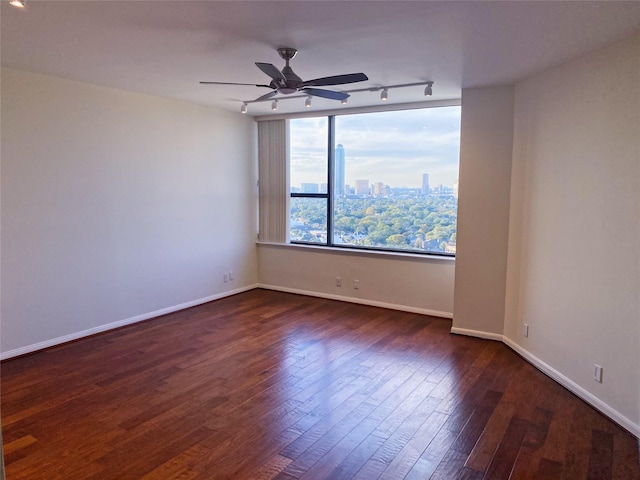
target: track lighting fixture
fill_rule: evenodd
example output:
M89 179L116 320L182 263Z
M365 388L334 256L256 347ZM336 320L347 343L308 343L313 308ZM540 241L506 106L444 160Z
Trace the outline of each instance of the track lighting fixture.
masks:
M424 94L426 96L432 96L433 94L432 89L433 81L429 81L428 83L427 81L427 86L425 87Z
M389 90L392 89L405 88L423 86L424 88L424 96L429 97L433 96L433 89L434 81L424 81L412 83L400 84L381 86L377 86L366 88L347 90L341 91L346 94L369 92L380 92L380 101L388 101L389 97ZM311 108L312 104L312 95L305 94L307 95L294 95L282 98L284 100L305 98L304 104L306 108ZM247 113L248 104L265 101L273 95L267 95L265 99L260 98L256 100L243 102L240 109L241 113ZM278 99L274 99L271 104L271 108L274 112L278 110ZM348 102L347 98L339 100L342 105L346 105Z
M15 7L21 8L25 8L26 6L26 0L10 0L9 3L11 5Z

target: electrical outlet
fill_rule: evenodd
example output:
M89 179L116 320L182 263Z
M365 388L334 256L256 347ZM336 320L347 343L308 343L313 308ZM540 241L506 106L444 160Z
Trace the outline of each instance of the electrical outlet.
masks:
M358 279L354 279L354 289L358 290L360 286L360 284Z
M229 273L229 280L232 281L234 280L234 273L235 272L231 271Z
M229 280L229 275L226 271L223 275L223 280L226 284Z
M602 383L603 368L600 366L596 364L594 364L594 380L600 383Z
M336 285L337 287L341 287L342 286L342 282L341 277L336 277Z
M528 337L529 333L529 325L526 323L524 323L523 328L523 335L524 337Z

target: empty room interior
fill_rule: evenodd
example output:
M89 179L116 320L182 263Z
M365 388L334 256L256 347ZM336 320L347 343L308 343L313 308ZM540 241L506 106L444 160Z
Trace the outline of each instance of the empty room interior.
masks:
M640 480L640 1L459 2L455 1L1 1L0 381L3 456L2 478L13 479L553 479Z

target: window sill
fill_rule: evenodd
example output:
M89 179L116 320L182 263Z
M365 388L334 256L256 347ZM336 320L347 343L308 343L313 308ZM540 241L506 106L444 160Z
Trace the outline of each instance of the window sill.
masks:
M375 258L386 257L392 259L422 261L432 263L435 261L448 262L455 262L455 257L406 252L398 252L378 250L367 250L352 248L331 247L327 246L289 243L281 243L257 241L257 245L264 246L288 249L296 249L321 252L339 255L354 256L361 256Z

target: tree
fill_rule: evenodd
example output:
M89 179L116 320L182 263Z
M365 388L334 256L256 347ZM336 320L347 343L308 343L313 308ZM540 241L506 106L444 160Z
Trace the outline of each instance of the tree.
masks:
M334 238L346 244L371 246L424 251L443 251L447 244L452 245L456 243L457 202L454 198L392 196L390 197L355 198L338 198L334 205ZM326 231L327 225L326 202L314 199L297 198L292 199L290 212L292 221L291 238L295 240L319 241L310 232L314 230Z
M407 243L407 239L405 235L399 234L395 234L390 236L386 239L386 245L399 246L406 245Z

